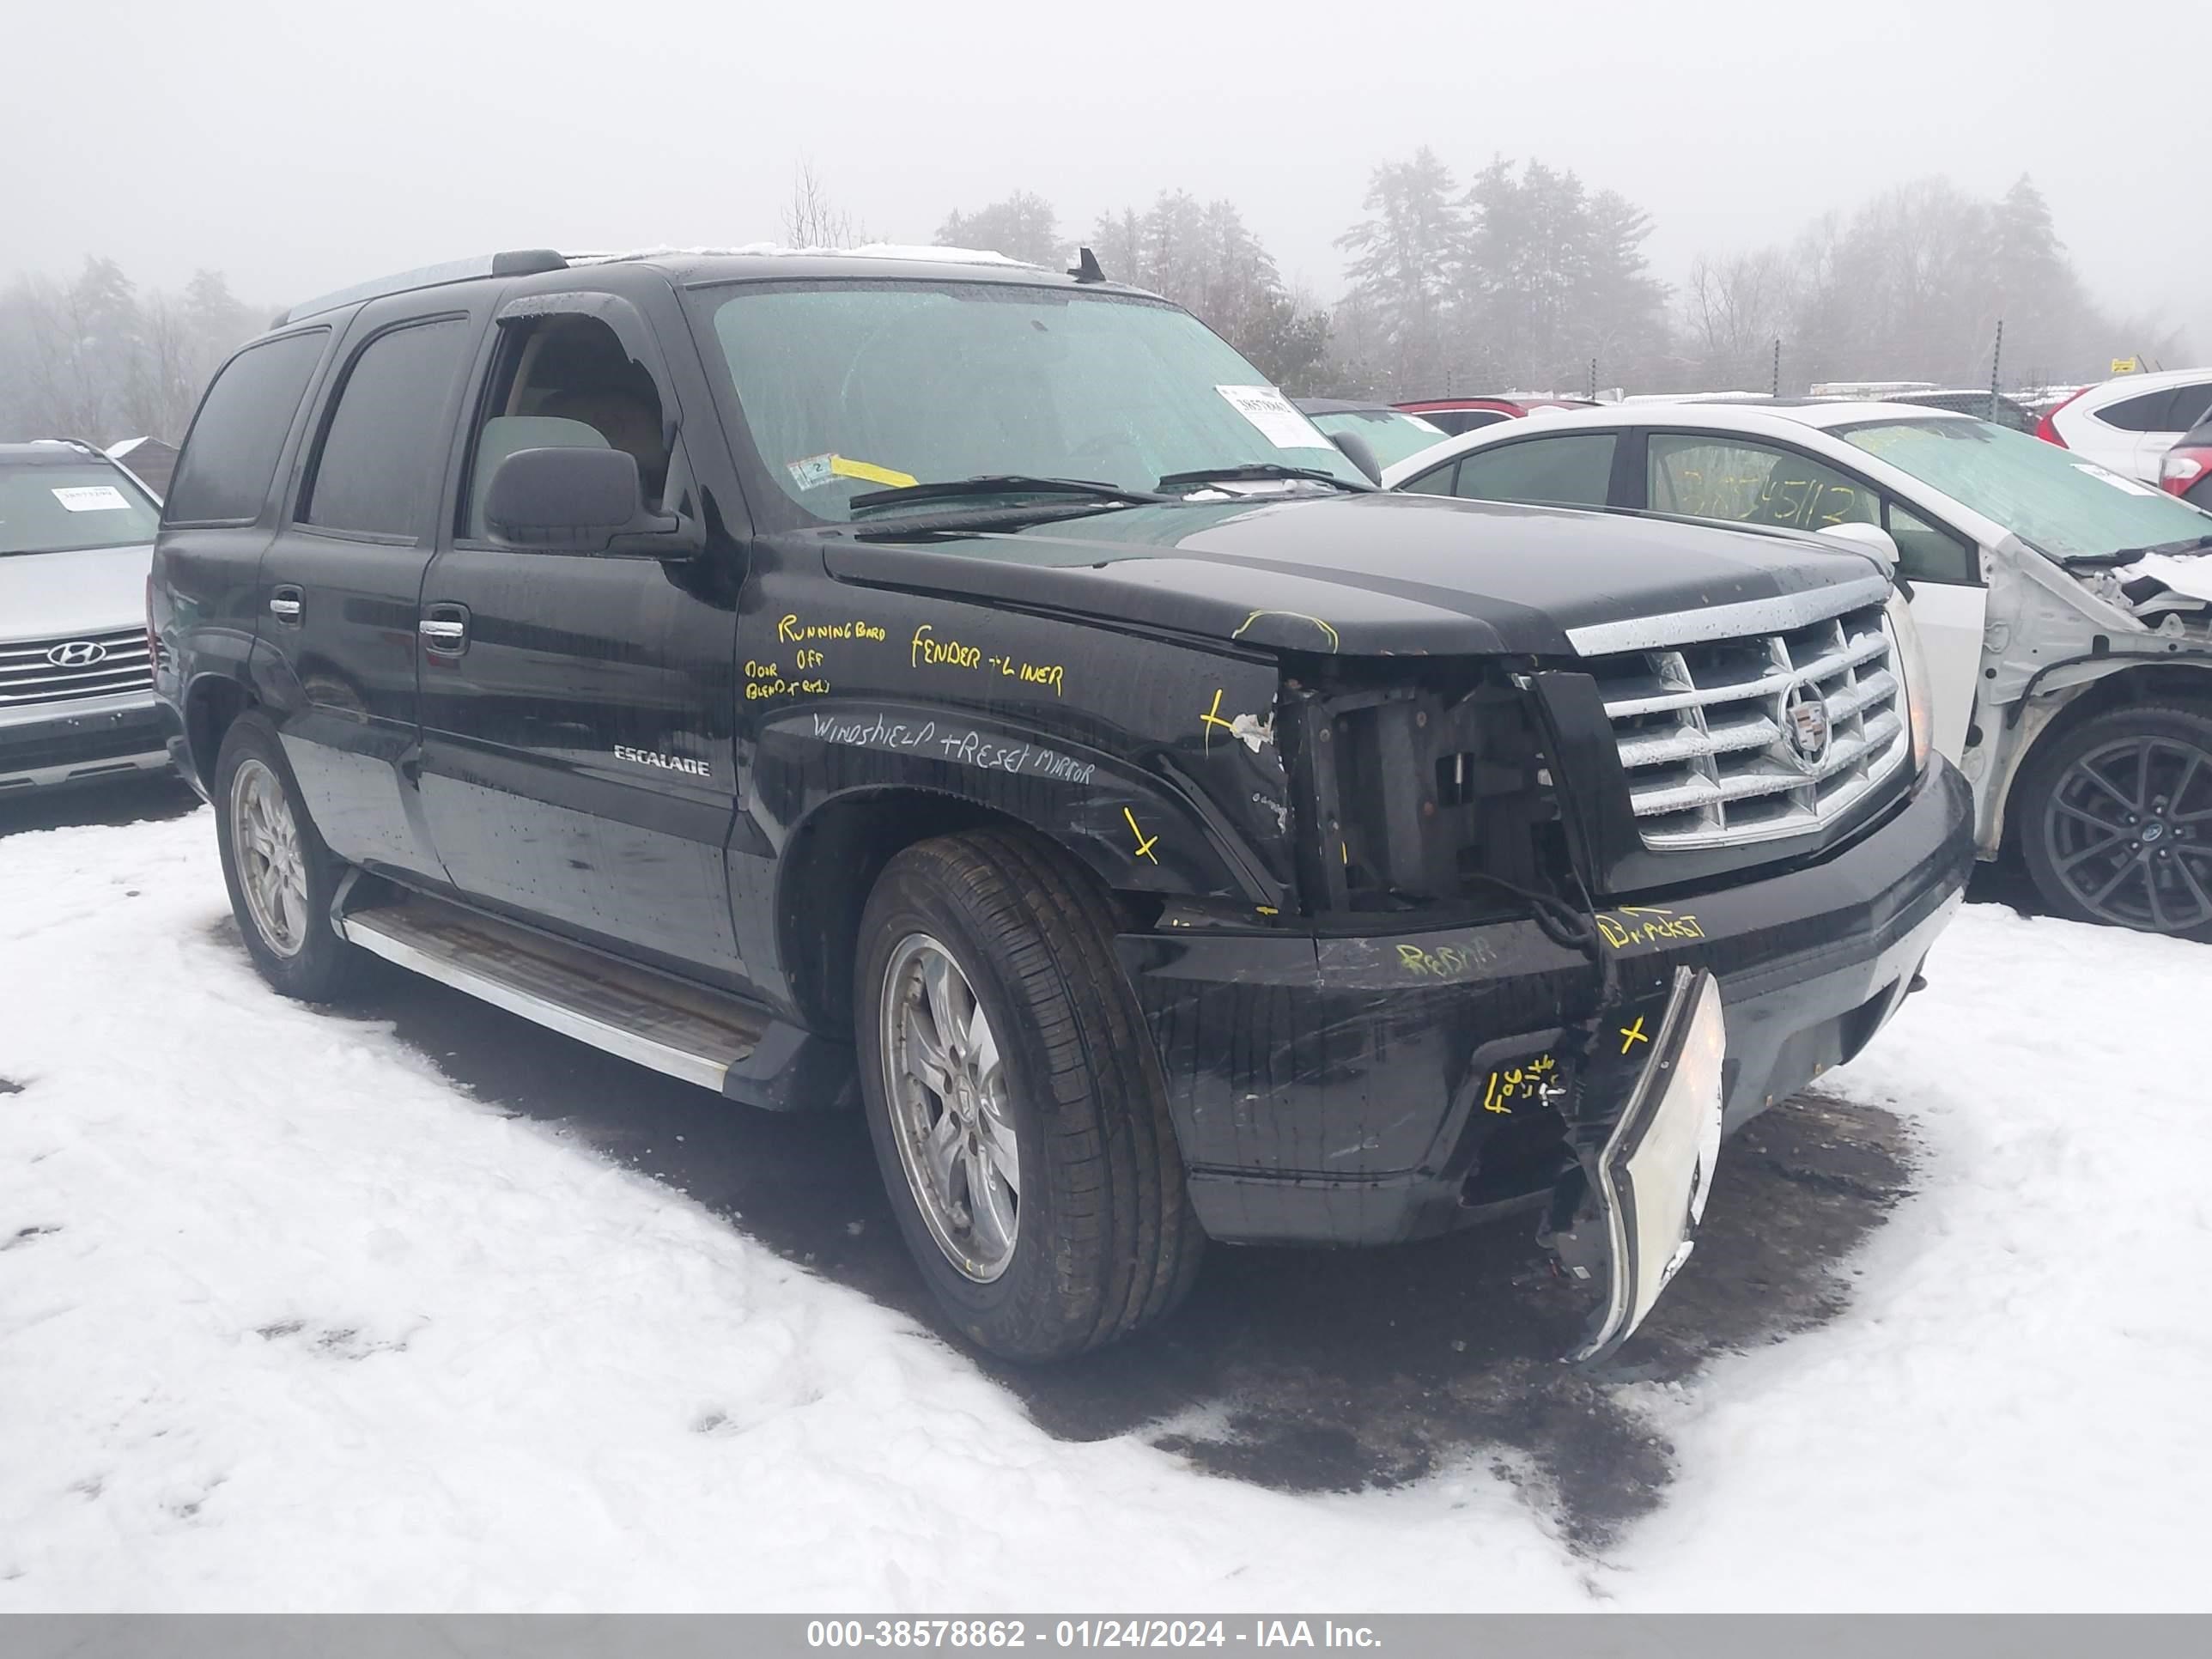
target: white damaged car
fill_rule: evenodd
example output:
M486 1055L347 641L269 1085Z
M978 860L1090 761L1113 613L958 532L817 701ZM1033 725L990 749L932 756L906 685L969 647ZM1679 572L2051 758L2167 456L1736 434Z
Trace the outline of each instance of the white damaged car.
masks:
M2063 914L2143 930L2212 939L2212 514L2056 446L1963 414L1892 404L1837 402L1747 405L1650 402L1545 414L1451 438L1385 471L1387 487L1418 493L1632 511L1842 535L1890 551L1907 581L1935 690L1936 744L1973 781L1980 857L2017 850L2048 903ZM1728 810L1709 754L1658 759L1637 793L1663 801L1697 796L1717 815Z

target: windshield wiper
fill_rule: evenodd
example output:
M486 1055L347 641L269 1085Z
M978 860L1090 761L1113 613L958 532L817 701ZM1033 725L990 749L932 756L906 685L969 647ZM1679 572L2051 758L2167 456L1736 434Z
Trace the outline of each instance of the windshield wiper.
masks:
M1158 480L1155 488L1162 491L1218 482L1250 481L1310 481L1328 484L1352 493L1371 493L1376 487L1365 482L1355 483L1325 470L1267 462L1261 462L1191 470L1167 474Z
M991 495L1071 495L1103 501L1132 504L1164 502L1173 498L1160 494L1091 480L1022 475L981 475L957 479L920 483L913 485L869 491L856 495L847 503L848 512L856 515L889 506Z
M2116 566L2124 566L2136 562L2145 556L2156 555L2178 556L2199 552L2212 548L2212 532L2203 535L2166 543L2115 550L2110 554L2095 556L2094 562L2110 562ZM2086 562L2091 561L2075 560L2069 562Z

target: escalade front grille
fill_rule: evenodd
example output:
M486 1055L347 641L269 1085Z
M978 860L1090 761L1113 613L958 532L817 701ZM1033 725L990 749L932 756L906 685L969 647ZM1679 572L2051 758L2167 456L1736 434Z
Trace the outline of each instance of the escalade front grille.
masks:
M1879 599L1827 616L1805 615L1860 595L1826 590L1778 605L1776 630L1606 653L1589 661L1613 728L1641 838L1653 850L1727 847L1793 835L1821 827L1864 799L1901 767L1910 750L1909 721L1891 634Z
M133 629L22 641L0 641L0 708L150 690L153 678L143 629Z

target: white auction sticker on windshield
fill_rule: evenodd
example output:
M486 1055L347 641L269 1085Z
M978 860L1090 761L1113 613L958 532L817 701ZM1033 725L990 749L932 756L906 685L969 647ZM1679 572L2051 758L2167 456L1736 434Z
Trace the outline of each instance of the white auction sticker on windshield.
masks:
M2160 491L2092 463L2074 463L2076 469L2124 492L2142 496L2156 496Z
M51 492L65 510L74 513L128 509L130 502L114 486L92 486L53 488Z
M1215 390L1278 448L1332 448L1328 441L1280 391L1271 386L1219 385Z

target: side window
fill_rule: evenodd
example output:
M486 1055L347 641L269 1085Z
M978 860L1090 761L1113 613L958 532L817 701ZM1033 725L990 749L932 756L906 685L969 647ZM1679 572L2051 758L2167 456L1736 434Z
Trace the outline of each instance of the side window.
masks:
M1455 461L1427 471L1397 486L1401 492L1433 495L1449 495L1455 493L1455 480L1459 463Z
M165 500L164 520L176 524L252 520L262 511L285 438L327 342L327 331L318 329L250 347L231 360L208 391L188 435Z
M648 369L634 359L612 327L597 318L558 314L503 324L489 393L471 439L469 469L456 529L465 538L483 539L489 534L483 511L492 474L506 457L525 448L580 447L618 449L635 459L645 505L657 510L670 469L661 392Z
M1886 503L1887 529L1899 548L1900 572L1910 580L1957 585L1977 585L1978 578L1972 549L1964 541L1934 525L1894 501Z
M2212 381L2188 385L2177 389L2165 426L2159 430L2186 431L2202 422L2212 410Z
M2188 418L2176 420L2176 404L2191 404L2199 394L2197 387L2187 387L2179 389L2162 389L2126 398L2096 412L2095 419L2116 429L2140 433L2180 429L2191 423Z
M1527 440L1503 444L1462 458L1454 494L1465 498L1601 507L1607 503L1616 437L1611 433Z
M1880 501L1875 492L1833 468L1790 450L1728 437L1654 433L1648 443L1649 506L1654 512L1814 531L1842 523L1879 523Z
M299 522L325 529L374 535L420 536L443 477L446 434L444 417L453 391L465 368L466 319L453 318L399 326L374 336L356 356L337 394L295 515Z

